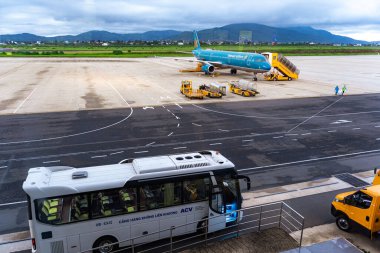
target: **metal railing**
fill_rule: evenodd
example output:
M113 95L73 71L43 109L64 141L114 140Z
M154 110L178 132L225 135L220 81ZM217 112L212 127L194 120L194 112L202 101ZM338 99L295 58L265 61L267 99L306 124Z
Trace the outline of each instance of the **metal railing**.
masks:
M111 252L129 252L133 253L154 252L178 252L195 246L206 245L211 242L238 237L241 235L254 232L259 232L271 228L279 228L290 234L297 241L300 250L302 242L304 223L304 217L284 202L276 202L270 204L248 207L227 214L223 214L172 227L167 229L129 239L125 241L114 243L116 245L123 243L129 244L129 246ZM234 215L235 213L242 214L242 220L237 219L235 223L226 228L212 233L208 233L208 224L219 225L212 222L219 217ZM152 243L138 243L148 236L155 236L163 240ZM180 230L187 231L189 227L197 230L197 233L183 234L175 233ZM88 253L100 248L94 248L84 251L79 253ZM161 234L167 234L166 239L162 238ZM197 225L202 224L202 226Z

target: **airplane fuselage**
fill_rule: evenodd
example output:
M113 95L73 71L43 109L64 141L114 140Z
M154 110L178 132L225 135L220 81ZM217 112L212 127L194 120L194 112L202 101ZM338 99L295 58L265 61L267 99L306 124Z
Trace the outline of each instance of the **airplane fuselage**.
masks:
M271 65L263 55L255 53L235 52L230 51L208 50L204 50L199 48L192 51L194 55L197 59L201 61L205 61L209 62L216 67L222 68L226 68L237 69L249 72L260 73L268 72L271 68Z

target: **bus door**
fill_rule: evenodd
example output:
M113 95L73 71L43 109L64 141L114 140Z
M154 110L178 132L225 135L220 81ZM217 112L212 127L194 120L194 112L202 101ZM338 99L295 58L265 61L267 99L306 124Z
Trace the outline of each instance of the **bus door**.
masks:
M208 226L208 233L220 230L226 227L226 218L224 214L226 209L225 207L222 188L219 186L213 172L210 172L211 180L211 188L212 186L210 202Z

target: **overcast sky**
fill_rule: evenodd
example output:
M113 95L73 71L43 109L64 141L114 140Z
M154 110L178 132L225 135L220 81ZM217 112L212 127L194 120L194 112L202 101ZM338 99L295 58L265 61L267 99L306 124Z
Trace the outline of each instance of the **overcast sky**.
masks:
M279 27L290 26L311 26L315 28L324 29L336 34L369 41L380 41L380 0L316 0L312 1L304 0L220 0L216 1L208 0L176 0L130 0L126 1L116 0L101 1L95 0L60 0L0 0L0 34L31 33L46 36L73 34L73 35L92 30L105 30L119 33L142 32L153 30L163 30L172 29L180 31L218 27L234 23L258 23L266 25Z

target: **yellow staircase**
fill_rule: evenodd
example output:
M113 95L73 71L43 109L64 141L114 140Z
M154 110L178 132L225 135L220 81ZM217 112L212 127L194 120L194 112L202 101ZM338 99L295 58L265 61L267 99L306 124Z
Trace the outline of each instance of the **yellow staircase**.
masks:
M283 76L288 78L288 80L297 79L298 79L300 71L298 70L296 66L285 57L281 54L277 53L261 53L265 56L266 56L272 67L282 74Z

